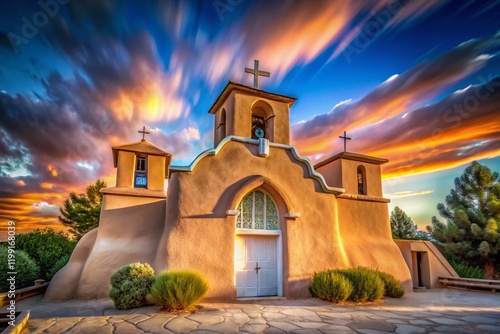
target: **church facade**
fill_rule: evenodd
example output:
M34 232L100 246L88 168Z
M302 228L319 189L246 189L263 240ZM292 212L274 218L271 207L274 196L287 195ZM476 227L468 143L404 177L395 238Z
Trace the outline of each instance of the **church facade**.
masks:
M145 141L112 147L113 159L117 172L116 187L105 189L99 227L86 234L79 242L69 262L53 279L46 294L46 299L89 299L106 297L109 290L109 278L119 267L135 262L149 262L158 274L161 270L189 269L196 270L206 278L210 286L206 296L207 301L231 301L246 297L281 296L288 298L300 298L309 296L307 286L314 273L326 269L365 266L392 273L410 291L412 287L410 272L398 247L391 238L387 199L383 198L380 166L387 160L344 151L314 165L290 145L289 111L296 99L235 83L229 82L209 111L214 117L214 147L202 153L188 166L172 166L170 154ZM164 190L164 179L168 179L168 188Z

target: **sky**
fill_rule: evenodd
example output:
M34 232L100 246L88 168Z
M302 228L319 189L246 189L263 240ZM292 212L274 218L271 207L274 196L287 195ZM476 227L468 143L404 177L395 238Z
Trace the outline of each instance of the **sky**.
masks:
M476 160L496 171L500 169L500 1L388 0L356 1L306 0L110 1L42 0L38 1L1 1L0 11L0 239L6 239L7 222L14 219L19 233L45 227L64 229L58 222L59 208L72 190L80 194L99 177L114 187L116 173L112 161L111 146L138 141L142 136L136 132L146 126L150 131L149 142L172 153L174 165L189 164L200 152L213 147L213 117L208 110L229 80L252 86L253 76L244 72L258 58L261 70L270 71L271 77L259 79L259 89L299 98L290 110L291 142L301 154L317 162L343 150L343 142L337 137L345 131L353 139L347 143L348 151L390 159L382 168L384 196L391 199L390 209L399 205L423 230L437 212L436 205L444 200L467 165Z

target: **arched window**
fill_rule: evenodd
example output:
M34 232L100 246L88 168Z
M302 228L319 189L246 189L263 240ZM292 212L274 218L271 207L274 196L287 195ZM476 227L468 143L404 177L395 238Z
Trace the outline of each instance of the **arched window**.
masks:
M271 230L278 230L279 228L278 213L277 208L275 203L269 195L259 190L256 190L245 196L238 206L239 215L237 216L236 223L236 228Z
M218 132L219 142L226 137L226 110L224 109L222 109L220 119L219 125L217 127Z
M357 178L358 194L366 195L367 194L366 183L366 172L365 167L360 165L357 169Z

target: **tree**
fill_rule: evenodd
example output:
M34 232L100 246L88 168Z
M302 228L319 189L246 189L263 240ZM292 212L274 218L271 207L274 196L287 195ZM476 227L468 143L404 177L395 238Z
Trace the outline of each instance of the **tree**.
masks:
M500 189L499 174L475 161L465 169L462 176L455 179L455 189L451 190L444 203L438 204L437 208L441 216L446 219L446 223L439 221L436 217L432 217L432 225L427 228L432 237L441 243L449 254L466 265L484 267L485 277L493 278L496 270L495 266L499 264L500 244Z
M76 239L79 240L84 234L98 226L102 200L102 195L100 192L101 189L106 188L106 183L99 179L94 184L87 187L85 193L77 195L75 192L70 193L69 198L64 202L63 206L60 210L61 214L59 217L59 221L66 226L70 227L70 232L75 235Z
M390 217L390 221L392 234L393 239L402 239L413 240L422 238L418 233L417 226L412 220L403 210L396 206L391 213Z
M40 277L36 277L46 280L51 280L53 268L60 259L71 254L76 245L76 241L70 239L69 235L61 231L57 232L50 228L45 228L43 229L36 229L29 233L20 234L16 236L16 249L22 250L28 254L30 258L34 260L40 270Z

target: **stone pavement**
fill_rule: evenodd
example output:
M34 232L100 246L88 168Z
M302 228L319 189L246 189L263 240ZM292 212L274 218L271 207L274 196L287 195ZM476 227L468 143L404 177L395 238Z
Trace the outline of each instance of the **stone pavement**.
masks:
M186 332L195 333L360 333L368 334L388 333L500 333L500 295L447 289L438 289L421 292L410 293L399 299L386 298L383 302L364 304L347 303L336 305L315 299L295 300L267 300L240 302L232 304L202 304L202 308L193 313L172 314L168 313L159 313L155 307L147 307L117 312L109 300L60 302L61 303L45 303L39 296L19 302L16 306L22 310L31 309L31 314L27 329L21 333L178 333Z

